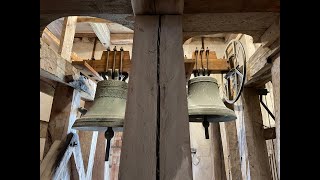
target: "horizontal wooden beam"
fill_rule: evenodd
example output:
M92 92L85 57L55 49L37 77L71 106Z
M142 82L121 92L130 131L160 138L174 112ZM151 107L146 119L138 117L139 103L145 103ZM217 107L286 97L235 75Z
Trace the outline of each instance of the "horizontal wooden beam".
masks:
M92 17L78 17L77 22L78 23L82 23L86 22L85 23L89 22L94 23L109 23L113 22L105 19Z
M96 83L91 80L84 77L84 76L80 75L80 71L74 67L71 63L64 59L50 48L49 46L40 39L40 76L51 80L65 84L74 88L80 91L81 97L86 100L91 101L94 99L95 91L96 87Z
M92 29L97 36L102 45L106 48L108 48L110 45L110 31L107 25L108 24L98 23L89 23Z
M275 139L276 138L276 134L275 127L270 127L272 128L268 128L264 129L263 134L265 138L265 140Z
M110 43L113 45L118 45L133 44L133 33L113 33L111 34L110 35ZM95 33L76 33L75 36L75 38L80 38L85 37L92 38L97 37Z
M280 35L280 17L277 17L275 21L264 33L260 38L260 40L262 44L260 45L265 46L266 46L266 47L271 45L273 43L278 39L279 39Z
M72 64L75 68L77 68L80 72L94 81L99 82L97 81L102 81L103 79L103 77L98 74L87 62L83 61L73 61Z
M264 85L266 83L271 80L271 73L272 61L279 55L280 49L280 41L278 38L278 40L268 47L262 46L260 46L250 58L247 62L247 67L246 65L247 72L245 86L248 87L260 87Z
M107 51L103 51L102 55L100 60L85 60L85 62L89 64L96 72L101 73L106 72L107 56ZM129 51L123 51L123 72L130 72L131 63ZM113 65L114 55L114 51L110 51L109 54L108 68L111 69L112 69ZM115 69L119 69L120 67L120 55L121 57L120 51L117 51L116 56L115 65Z

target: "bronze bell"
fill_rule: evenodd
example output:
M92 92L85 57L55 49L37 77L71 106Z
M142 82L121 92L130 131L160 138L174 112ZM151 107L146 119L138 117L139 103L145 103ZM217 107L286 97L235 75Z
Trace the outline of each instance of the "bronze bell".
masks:
M237 118L233 110L227 108L224 104L219 94L219 90L217 80L209 76L198 76L188 81L188 104L189 122L204 122L205 118L209 122L224 122L234 120Z
M106 131L110 127L116 128L119 127L123 127L124 121L126 103L127 93L128 84L126 82L117 80L104 80L98 82L95 96L94 101L91 107L87 112L87 113L80 118L76 120L72 127L74 129L88 131Z

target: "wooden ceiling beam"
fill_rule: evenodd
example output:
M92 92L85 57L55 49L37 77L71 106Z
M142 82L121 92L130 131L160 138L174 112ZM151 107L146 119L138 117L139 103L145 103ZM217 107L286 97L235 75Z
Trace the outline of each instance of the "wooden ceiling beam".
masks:
M78 23L89 23L87 22L96 23L111 23L113 22L105 19L92 17L78 17L77 22Z
M89 23L93 30L96 35L104 47L107 48L110 46L110 31L107 25L108 24L98 23Z

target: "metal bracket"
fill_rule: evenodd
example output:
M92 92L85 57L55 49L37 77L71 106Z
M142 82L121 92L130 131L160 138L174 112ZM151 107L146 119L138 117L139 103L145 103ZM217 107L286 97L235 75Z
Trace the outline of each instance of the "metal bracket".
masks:
M268 95L266 94L270 92L266 89L259 89L256 91L258 91L260 102L266 110L271 117L275 120L275 116L273 114L264 103L262 100L262 96L264 95Z

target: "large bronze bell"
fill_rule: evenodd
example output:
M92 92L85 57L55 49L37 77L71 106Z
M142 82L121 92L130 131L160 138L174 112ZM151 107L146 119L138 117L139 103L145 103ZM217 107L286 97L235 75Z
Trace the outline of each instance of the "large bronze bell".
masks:
M233 110L227 108L224 104L219 95L219 91L218 87L217 80L209 76L198 76L188 81L188 104L189 122L203 122L205 118L209 122L224 122L234 120L237 118Z
M98 82L95 96L93 104L86 114L80 118L76 120L72 127L74 129L88 131L106 131L110 127L116 128L119 127L123 127L124 121L126 102L128 85L125 81L113 80L105 80Z

